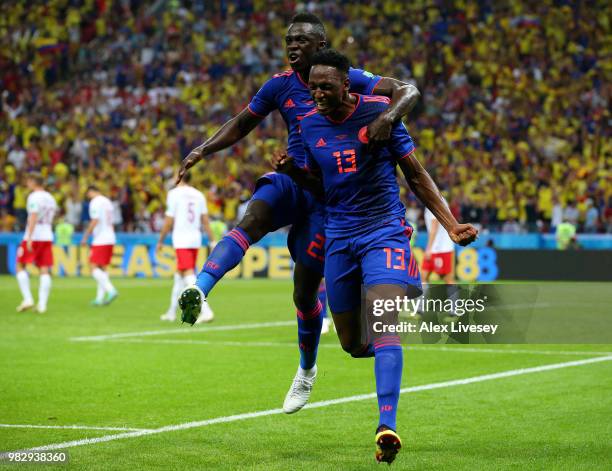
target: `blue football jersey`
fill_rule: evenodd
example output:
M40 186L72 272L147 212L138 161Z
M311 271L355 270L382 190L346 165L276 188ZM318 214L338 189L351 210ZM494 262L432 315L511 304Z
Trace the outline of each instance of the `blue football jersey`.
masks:
M320 170L325 190L325 207L326 215L325 230L328 237L338 237L354 234L359 230L366 229L393 218L404 217L405 209L399 198L399 189L396 179L395 170L398 160L409 157L415 150L413 142L404 124L400 121L394 125L391 137L386 146L372 151L368 150L367 127L375 118L389 106L389 99L381 96L354 95L357 99L356 109L341 122L335 122L313 110L301 120L301 135L307 154L307 167L313 170Z
M288 152L295 160L299 166L304 166L305 160L305 153L299 133L299 123L302 117L313 108L314 104L308 86L296 72L290 70L275 75L265 83L252 99L248 106L249 111L257 116L264 117L275 110L279 110L286 124L288 132ZM350 88L354 93L371 94L381 77L360 69L351 68L349 72Z

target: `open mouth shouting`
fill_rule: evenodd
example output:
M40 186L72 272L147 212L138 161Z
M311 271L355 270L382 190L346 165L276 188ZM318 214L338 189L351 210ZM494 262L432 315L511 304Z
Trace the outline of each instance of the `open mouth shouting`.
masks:
M300 54L297 52L289 52L287 55L288 60L290 65L293 65L299 62L301 58L301 54Z

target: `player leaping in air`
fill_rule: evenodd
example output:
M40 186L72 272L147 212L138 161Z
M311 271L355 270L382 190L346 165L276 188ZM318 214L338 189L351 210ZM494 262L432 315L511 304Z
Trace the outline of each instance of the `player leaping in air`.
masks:
M308 400L316 374L316 359L322 321L322 305L317 296L323 273L323 248L325 239L321 207L308 192L302 190L286 175L271 173L259 179L245 215L236 227L220 240L197 277L196 286L184 289L179 300L183 320L193 324L201 310L201 305L217 282L241 261L249 246L258 241L266 234L286 225L292 225L288 240L288 246L295 264L293 300L297 309L298 337L300 364L283 406L284 412L291 413L300 410ZM314 14L301 13L294 17L285 37L286 53L291 70L276 75L266 82L243 111L223 125L211 138L196 148L183 160L178 178L204 157L233 145L247 135L273 111L278 110L286 123L288 132L288 149L298 164L303 165L305 160L304 150L298 131L299 119L312 109L313 103L307 86L313 53L328 46L324 25ZM419 91L414 87L391 78L381 77L359 69L351 69L349 73L352 92L391 96L391 105L369 124L367 133L371 142L382 142L389 138L393 123L409 112L419 98Z
M375 356L375 375L380 419L375 434L376 460L391 463L401 447L401 440L396 431L396 418L403 363L400 339L394 330L386 332L382 325L397 325L398 312L389 310L376 319L381 324L363 337L361 326L361 286L365 285L367 300L384 303L405 296L417 297L422 289L417 263L410 250L411 227L404 222L405 208L400 201L395 169L398 164L412 191L434 214L456 243L467 245L477 237L477 230L469 224L458 224L430 176L415 157L415 148L406 128L400 120L393 125L390 139L381 147L369 148L367 126L390 106L386 97L350 94L349 60L337 51L329 49L317 52L313 58L308 84L317 108L304 116L300 126L307 158L307 169L293 159L290 151L275 154L276 169L285 172L302 186L323 197L326 211L325 275L329 304L342 348L356 358Z

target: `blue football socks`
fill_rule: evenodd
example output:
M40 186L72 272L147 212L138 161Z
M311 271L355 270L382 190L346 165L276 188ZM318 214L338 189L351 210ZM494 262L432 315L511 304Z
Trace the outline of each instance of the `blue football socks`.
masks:
M379 427L384 425L395 431L397 410L403 365L403 355L399 337L395 335L385 335L375 340L374 344L375 354L375 368L376 386L380 416L379 421Z
M317 353L321 331L322 321L322 305L318 300L316 305L312 310L305 312L297 310L298 337L300 356L300 365L302 369L311 369L316 363Z
M204 293L206 297L218 281L229 271L238 265L251 244L251 239L245 231L237 227L222 238L210 254L196 280L196 284Z

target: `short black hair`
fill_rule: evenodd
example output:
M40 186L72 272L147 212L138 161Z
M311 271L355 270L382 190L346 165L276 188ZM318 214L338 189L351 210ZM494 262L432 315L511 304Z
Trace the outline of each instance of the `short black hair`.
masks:
M190 172L186 172L183 176L181 180L183 182L187 184L191 183L192 177Z
M89 184L86 191L87 192L91 191L100 192L99 187L93 184Z
M348 57L336 50L331 48L319 50L315 53L311 61L311 66L320 65L330 66L335 68L346 74L349 74L350 62Z
M297 23L304 23L311 24L315 32L323 39L327 39L327 37L324 25L320 19L315 14L304 12L302 12L295 15L292 19L290 24Z

